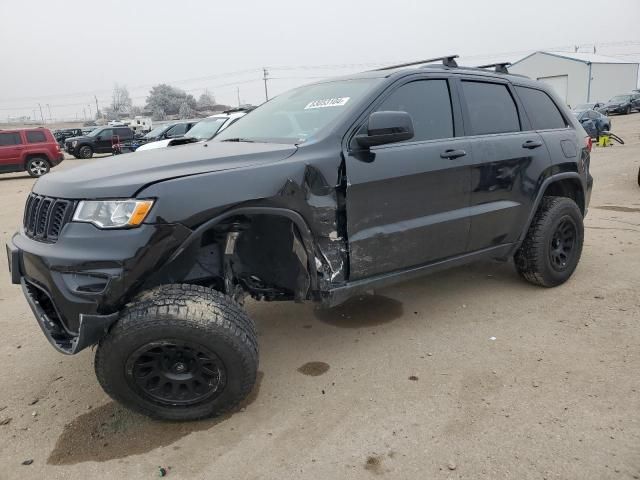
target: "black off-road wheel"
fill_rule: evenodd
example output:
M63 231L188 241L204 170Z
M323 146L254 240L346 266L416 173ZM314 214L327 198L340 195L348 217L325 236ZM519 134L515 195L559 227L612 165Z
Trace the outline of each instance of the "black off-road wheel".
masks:
M27 161L25 166L26 170L31 177L37 178L42 176L50 171L50 165L47 159L42 157L32 157Z
M85 145L80 148L78 152L78 156L83 159L88 159L92 157L93 155L93 149L89 146Z
M100 384L107 394L127 407L154 418L176 421L196 420L225 413L237 406L251 391L255 384L258 364L257 336L253 322L239 305L227 296L208 288L191 285L165 285L143 293L127 306L119 319L105 338L99 343L95 359L95 371Z
M544 197L521 246L515 255L515 265L520 275L528 281L534 284L546 287L554 287L567 281L573 273L580 259L584 237L583 216L578 206L572 199L561 197Z

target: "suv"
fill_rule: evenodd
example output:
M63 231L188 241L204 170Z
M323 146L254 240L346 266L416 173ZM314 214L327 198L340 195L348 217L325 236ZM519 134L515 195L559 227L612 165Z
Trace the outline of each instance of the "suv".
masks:
M94 129L85 136L72 137L65 140L65 150L76 158L91 158L94 153L112 153L113 145L125 141L131 141L134 137L134 133L129 127L123 126L105 126Z
M39 177L49 172L50 168L59 164L65 158L59 146L49 129L41 128L29 129L0 130L0 173L27 171L31 177Z
M200 419L232 409L253 389L259 362L256 327L241 305L246 296L265 301L314 301L330 307L364 291L481 259L514 260L516 269L525 280L544 287L558 286L570 278L581 256L584 234L583 223L593 186L589 169L591 140L575 118L543 82L478 68L459 68L450 56L443 65L374 71L301 87L268 101L208 142L122 156L107 163L87 165L38 180L27 200L23 227L7 244L12 282L20 285L47 339L59 351L72 355L97 342L95 369L100 384L111 397L149 416L174 420Z
M70 128L68 129L63 129L55 130L52 132L55 139L59 144L63 149L64 147L65 139L69 138L83 135L82 129L78 128Z

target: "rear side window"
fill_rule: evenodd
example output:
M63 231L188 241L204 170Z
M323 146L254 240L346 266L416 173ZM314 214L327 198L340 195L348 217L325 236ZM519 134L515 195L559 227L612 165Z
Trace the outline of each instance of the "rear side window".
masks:
M47 142L47 139L43 131L27 131L26 134L27 142L30 143L42 143Z
M559 110L555 104L547 94L543 91L525 87L515 87L518 95L523 104L533 128L536 130L565 128L567 124Z
M454 137L454 133L451 102L447 80L419 80L401 86L382 102L376 111L404 111L411 115L415 131L415 135L410 142Z
M131 137L131 133L130 129L126 128L117 128L119 129L115 129L115 135L117 135L124 138Z
M13 132L8 133L0 133L0 146L7 146L18 145L22 143L19 133Z
M472 81L462 81L463 90L471 123L470 127L472 135L478 135L504 133L520 131L520 124L517 109L514 101L505 85Z

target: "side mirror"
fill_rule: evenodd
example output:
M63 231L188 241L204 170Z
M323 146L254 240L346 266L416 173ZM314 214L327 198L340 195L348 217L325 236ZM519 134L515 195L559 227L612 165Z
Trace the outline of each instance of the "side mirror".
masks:
M372 113L369 117L367 127L367 134L357 135L356 140L360 146L364 148L409 140L414 137L414 129L411 116L407 112L399 111L381 111Z
M96 138L96 140L102 140L102 136L100 135L99 134Z

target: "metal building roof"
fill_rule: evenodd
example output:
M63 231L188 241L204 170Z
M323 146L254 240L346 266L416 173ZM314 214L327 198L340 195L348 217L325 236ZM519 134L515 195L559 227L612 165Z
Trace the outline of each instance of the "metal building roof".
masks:
M614 57L605 56L591 53L569 52L538 51L524 57L513 64L514 65L521 62L530 57L536 54L541 54L553 56L569 60L576 61L588 64L592 63L603 64L638 64L638 61L630 61Z

